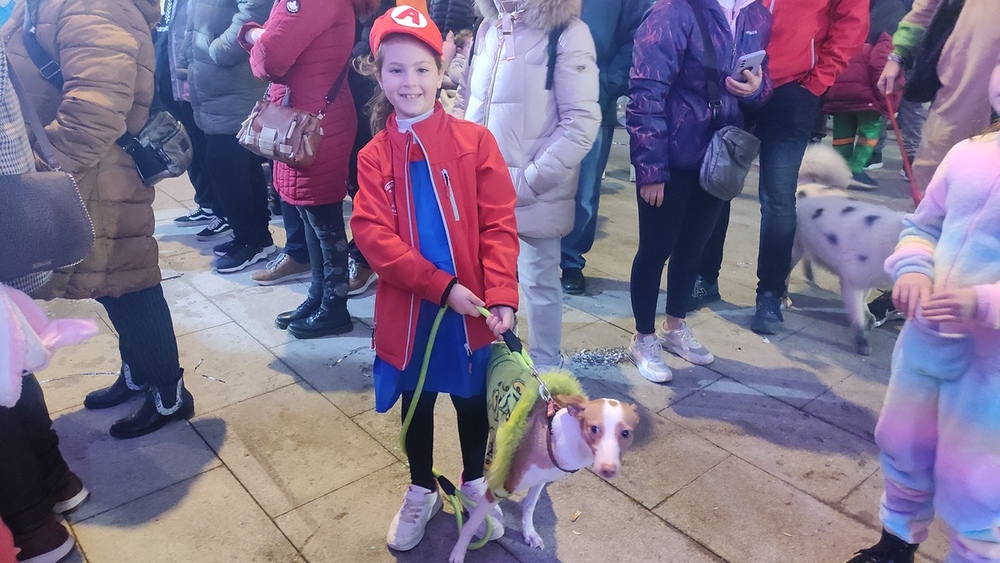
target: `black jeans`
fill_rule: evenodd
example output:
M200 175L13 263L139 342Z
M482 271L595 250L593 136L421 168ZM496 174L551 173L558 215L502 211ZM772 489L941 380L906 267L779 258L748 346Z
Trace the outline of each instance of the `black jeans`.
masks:
M133 383L140 386L153 385L168 391L171 397L181 376L177 343L170 313L161 284L149 288L115 297L101 297L96 300L104 306L115 329L119 335L119 346L122 362L128 366Z
M751 116L761 143L760 156L759 196L761 208L761 219L758 258L758 294L767 291L783 294L786 289L787 278L790 271L791 253L796 229L795 196L799 168L813 128L820 102L819 98L794 81L776 88L767 104ZM704 279L717 279L721 260L723 236L712 236L712 246L705 249L706 256L711 257L715 264L702 264L701 273ZM728 229L728 221L720 221L719 229ZM715 267L712 273L710 265Z
M28 375L22 378L22 392L20 398L13 408L0 408L0 497L0 516L15 534L24 534L32 531L42 524L51 514L55 501L54 495L65 485L69 469L58 448L58 437L53 429L41 388L34 375Z
M175 100L173 96L173 87L170 71L168 33L162 33L157 37L156 48L156 68L155 73L157 94L156 98L162 107L182 123L191 141L193 158L187 172L195 191L194 200L199 207L210 209L217 214L221 213L221 209L216 209L215 190L212 177L208 171L206 159L206 138L204 133L196 124L191 103Z
M284 251L287 254L294 260L299 263L310 263L310 259L305 232L305 226L303 222L298 209L294 205L287 203L282 197L281 201L282 215L282 219L286 235L286 241Z
M462 482L474 481L483 476L485 459L489 430L489 422L486 408L486 396L469 398L450 396L456 411L460 444L463 462ZM411 483L435 491L435 482L432 471L433 461L434 427L434 409L437 393L423 392L419 400L405 438L406 450L410 467ZM403 392L402 397L401 420L405 418L413 399L413 392Z
M681 170L670 168L670 180L666 183L663 204L657 208L649 204L637 193L639 228L639 245L631 269L630 292L637 333L650 334L655 332L656 305L665 262L669 259L667 278L667 299L666 314L684 319L690 306L691 296L705 244L716 223L723 201L707 194L699 185L698 171Z
M348 247L343 216L343 202L314 206L297 206L303 223L306 243L309 250L309 260L312 271L312 279L309 291L310 298L322 298L322 308L331 311L346 310L349 284L348 267Z
M268 226L270 216L267 204L267 191L261 158L240 146L235 134L206 134L207 157L205 161L211 173L216 191L216 203L221 207L225 217L232 229L237 244L255 245L264 247L270 246L273 242Z

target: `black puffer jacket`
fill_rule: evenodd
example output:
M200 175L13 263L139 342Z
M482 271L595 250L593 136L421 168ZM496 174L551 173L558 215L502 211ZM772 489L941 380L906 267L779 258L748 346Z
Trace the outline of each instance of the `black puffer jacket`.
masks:
M473 0L431 0L429 4L429 14L431 18L444 35L450 30L456 33L464 29L474 30L479 16L475 12Z

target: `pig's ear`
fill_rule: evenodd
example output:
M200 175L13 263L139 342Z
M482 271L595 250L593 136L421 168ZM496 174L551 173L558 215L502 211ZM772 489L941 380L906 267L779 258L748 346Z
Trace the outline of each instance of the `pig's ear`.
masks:
M566 396L568 395L557 395L553 397L554 402L561 408L566 408L569 414L575 417L579 417L585 409L586 403L586 399L580 395Z

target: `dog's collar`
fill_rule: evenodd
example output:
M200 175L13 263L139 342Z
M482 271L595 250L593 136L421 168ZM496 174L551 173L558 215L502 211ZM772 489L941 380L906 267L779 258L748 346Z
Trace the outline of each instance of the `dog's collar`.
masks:
M568 473L574 473L578 471L578 469L569 470L562 467L556 458L555 453L552 447L552 434L553 430L552 426L554 417L559 408L557 404L553 401L549 401L547 405L547 427L548 425L546 436L548 454L554 466L561 471Z

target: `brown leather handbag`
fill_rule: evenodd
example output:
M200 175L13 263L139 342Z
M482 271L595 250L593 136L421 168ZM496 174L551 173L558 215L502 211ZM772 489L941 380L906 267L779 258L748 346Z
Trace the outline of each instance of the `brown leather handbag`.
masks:
M326 96L326 104L321 112L315 113L290 107L288 101L290 96L288 91L280 104L272 103L269 99L270 85L266 91L263 98L256 103L254 109L244 122L237 136L240 144L249 151L265 158L284 163L294 168L308 168L314 160L323 136L322 123L327 109L342 85L348 70L346 66Z

